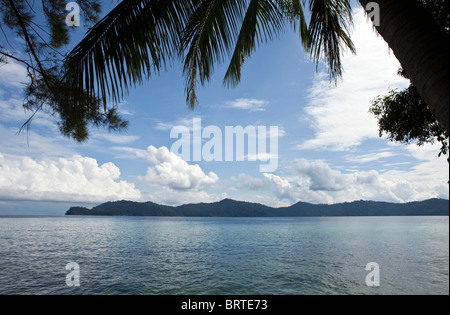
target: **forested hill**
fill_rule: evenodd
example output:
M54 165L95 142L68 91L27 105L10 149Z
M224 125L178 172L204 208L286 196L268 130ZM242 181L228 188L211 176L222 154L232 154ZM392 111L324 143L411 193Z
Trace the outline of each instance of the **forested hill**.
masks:
M95 207L91 209L80 207L72 207L66 213L66 215L123 216L170 216L193 217L292 217L359 216L449 216L449 201L441 199L432 199L424 201L399 204L394 203L367 201L359 201L330 205L317 205L300 202L289 207L278 208L274 208L258 204L225 199L219 202L209 203L190 204L174 207L161 205L150 202L141 203L129 201L108 202Z

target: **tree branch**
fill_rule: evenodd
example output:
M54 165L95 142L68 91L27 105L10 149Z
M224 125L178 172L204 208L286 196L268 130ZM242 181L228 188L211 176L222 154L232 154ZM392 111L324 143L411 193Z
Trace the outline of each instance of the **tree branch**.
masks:
M9 2L17 18L21 28L24 34L25 40L30 50L30 51L38 66L39 70L38 72L41 74L44 81L48 88L52 93L56 95L53 90L53 88L48 80L48 79L45 73L45 70L41 63L39 58L36 53L34 49L33 44L30 38L29 39L28 31L20 14L15 5L13 0L9 0Z
M47 77L46 72L36 52L34 49L33 44L29 36L27 29L20 13L15 5L13 0L8 0L18 20L20 26L22 30L28 47L32 55L38 66L38 69L35 69L35 67L31 67L36 71L40 73L43 79L45 84L51 93L56 96L57 95L53 87L50 83ZM45 102L44 100L37 108L34 112L32 116L24 123L19 132L20 133L24 127L29 125L36 114L43 108Z
M40 73L41 73L40 71L24 60L18 58L12 55L2 51L0 51L0 55L1 54L7 57L24 64L28 67L33 69L34 70Z

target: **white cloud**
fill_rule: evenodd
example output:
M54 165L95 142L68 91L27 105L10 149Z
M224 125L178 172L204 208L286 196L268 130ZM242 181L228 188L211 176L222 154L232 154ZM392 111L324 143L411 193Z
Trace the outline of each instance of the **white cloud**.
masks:
M0 89L0 121L8 123L14 123L18 129L32 116L33 112L24 109L23 104L23 96L19 96L13 95L7 97L2 89ZM40 111L33 119L32 126L42 126L48 129L56 129L56 125L55 120L50 114Z
M158 120L156 121L156 125L154 128L157 130L165 131L169 131L173 128L177 126L182 126L187 128L192 132L194 127L193 122L193 118L202 118L199 116L190 116L186 117L179 118L175 121L171 122L163 122Z
M277 175L264 173L263 176L265 180L269 182L272 187L274 193L280 201L281 200L288 200L292 202L296 202L296 190L294 186L287 180Z
M382 175L387 180L394 182L398 184L398 188L404 187L407 182L410 188L402 190L402 197L407 198L424 199L437 197L444 198L449 198L449 188L448 184L449 176L449 164L444 157L438 158L440 145L433 145L427 144L421 147L414 145L409 145L404 148L413 157L419 161L407 171L389 170Z
M133 116L135 115L135 111L134 110L129 108L128 106L128 102L126 101L122 101L118 106L118 113L122 115L129 116Z
M346 177L342 175L339 171L333 170L327 164L320 160L316 161L309 161L302 159L295 164L293 168L296 175L304 181L304 179L307 179L309 184L309 188L314 191L339 191L344 189L348 185L348 181Z
M250 112L265 111L268 104L268 102L266 101L254 99L241 98L233 101L230 101L226 103L226 107L229 108L235 109L246 110Z
M154 165L148 168L146 176L142 178L146 182L160 186L167 187L174 190L197 190L204 189L216 183L219 179L215 173L211 172L209 174L205 174L199 165L191 165L165 147L157 148L151 146L145 151L137 151L138 156L147 160L154 164Z
M279 158L279 154L277 153L259 153L255 154L249 154L245 156L246 159L250 161L263 161L278 160Z
M26 70L19 64L11 62L5 65L0 65L0 122L6 123L10 126L15 126L17 130L13 133L16 134L25 122L33 115L33 111L25 110L23 106L24 102L23 86L22 82L26 81ZM43 110L40 110L34 117L30 125L32 130L36 127L43 127L47 130L57 130L56 118ZM5 136L2 132L1 134Z
M244 174L240 174L237 176L232 176L231 179L233 182L231 189L236 190L251 190L255 191L262 190L266 190L270 189L269 182L263 178L255 178L251 176Z
M26 68L20 64L9 59L7 64L0 63L0 84L10 87L17 88L23 88L25 83L28 81Z
M408 81L398 76L397 71L400 65L394 55L389 52L388 45L374 33L371 25L367 22L362 9L358 9L355 13L355 28L352 38L357 49L357 55L348 54L343 57L344 75L336 86L328 81L328 76L324 74L317 75L309 92L309 104L305 109L305 119L310 122L315 134L313 138L306 141L297 147L301 149L341 151L348 150L361 144L364 140L378 138L378 128L376 118L368 112L372 101L376 96L386 94L389 88L403 88L408 86Z
M1 122L0 124L0 144L1 152L4 154L9 154L17 156L27 156L35 158L51 158L78 155L77 151L78 147L74 144L62 138L60 134L55 131L48 136L43 136L35 131L33 125L29 133L25 130L22 134L18 134L20 123L15 127L5 127Z
M118 134L94 134L92 138L100 140L105 140L115 144L123 145L137 141L140 137L138 136L116 135Z
M331 204L363 199L368 200L396 202L406 202L422 200L433 198L449 199L448 180L448 173L449 169L447 161L443 158L437 158L437 153L440 149L430 147L426 148L427 154L413 146L407 148L417 158L421 159L412 169L380 171L374 169L366 171L352 171L344 172L332 167L323 161L312 161L301 159L293 162L289 169L288 175L263 174L263 177L256 178L246 175L241 175L232 179L237 189L241 192L247 191L250 198L256 196L250 192L267 192L265 196L271 194L277 198L280 204L284 203L291 204L299 201L322 204L327 203ZM270 203L274 205L278 203L274 201Z
M348 155L346 156L346 160L351 162L358 163L364 163L376 161L382 159L391 157L396 155L398 154L393 152L387 151L383 151L385 152L380 152L368 154L360 155Z
M0 154L0 199L9 200L49 201L90 202L101 202L124 199L133 200L141 198L141 193L135 188L133 184L120 179L120 169L112 163L98 164L97 160L88 157L76 156L69 158L39 160L21 156L4 155Z

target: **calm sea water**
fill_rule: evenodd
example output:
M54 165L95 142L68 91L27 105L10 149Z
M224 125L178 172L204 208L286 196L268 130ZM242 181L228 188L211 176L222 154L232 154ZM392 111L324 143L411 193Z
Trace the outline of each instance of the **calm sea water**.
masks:
M178 218L124 217L0 217L0 294L237 294L274 295L327 294L449 294L449 217L297 218ZM366 266L370 261L380 265L380 287L366 286ZM64 268L72 261L79 265L80 287L66 286L66 277L70 272Z

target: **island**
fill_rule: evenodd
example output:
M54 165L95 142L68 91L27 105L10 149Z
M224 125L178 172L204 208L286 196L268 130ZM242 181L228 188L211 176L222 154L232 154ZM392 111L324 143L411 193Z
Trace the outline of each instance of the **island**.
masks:
M406 203L394 203L370 201L357 201L330 205L322 204L313 204L300 202L288 207L275 208L256 203L238 201L226 199L219 202L207 203L189 204L178 206L172 206L162 205L151 202L142 202L124 201L107 202L90 209L83 207L71 207L65 215L94 216L151 216L206 217L325 217L348 216L449 216L449 200L439 199L431 199L423 201Z

